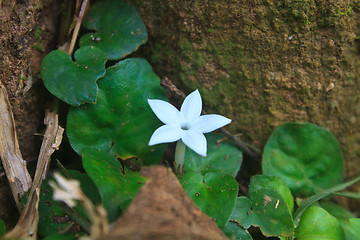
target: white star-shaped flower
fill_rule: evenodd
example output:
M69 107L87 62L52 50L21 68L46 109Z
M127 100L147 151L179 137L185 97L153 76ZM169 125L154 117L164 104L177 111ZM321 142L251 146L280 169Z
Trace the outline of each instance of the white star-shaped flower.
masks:
M57 182L51 181L50 180L49 184L53 189L53 196L54 200L62 201L66 203L69 207L75 207L76 205L76 200L80 200L83 198L83 194L81 189L80 187L80 183L78 180L68 179L65 178L58 173L54 173L54 177L56 181Z
M202 107L202 100L199 91L197 90L188 95L185 99L179 111L172 105L165 101L154 99L148 99L148 102L151 108L156 115L165 125L162 126L155 130L150 139L149 146L162 143L168 143L177 141L181 139L184 144L201 156L206 156L207 150L207 142L204 133L209 133L230 123L231 119L215 114L201 115Z

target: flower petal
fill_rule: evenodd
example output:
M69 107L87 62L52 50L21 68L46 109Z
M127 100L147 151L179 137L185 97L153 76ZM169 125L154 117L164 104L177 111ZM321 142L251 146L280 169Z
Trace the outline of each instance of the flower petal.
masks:
M232 120L217 114L207 114L209 115L204 115L200 116L198 120L193 124L191 125L191 129L195 129L203 133L207 133L211 132L228 124L232 121Z
M186 145L195 152L200 155L205 157L206 156L207 148L207 142L205 136L200 132L195 130L189 129L191 130L187 130L182 138L182 140L184 143Z
M200 94L198 90L195 90L187 96L182 104L180 111L180 112L184 119L182 120L189 123L190 122L194 121L200 116L202 109L202 100Z
M155 131L152 135L148 144L150 146L162 143L167 143L174 142L178 140L182 137L184 130L183 130L179 127L175 125L164 125L155 130Z
M179 124L180 118L180 112L174 106L167 102L162 100L154 99L148 99L148 102L152 110L159 119L161 121L165 124Z

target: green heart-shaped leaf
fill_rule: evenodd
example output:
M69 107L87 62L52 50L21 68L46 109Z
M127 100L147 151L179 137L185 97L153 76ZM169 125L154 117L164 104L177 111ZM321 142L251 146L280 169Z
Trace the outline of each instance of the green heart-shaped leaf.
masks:
M153 164L159 162L166 146L162 144L149 147L148 142L152 134L161 124L149 106L147 100L149 99L166 99L165 91L159 85L160 80L152 71L151 67L146 60L134 58L121 61L116 65L107 69L106 75L98 81L99 88L97 104L85 104L79 107L73 107L69 110L67 125L67 134L70 141L71 145L77 152L82 153L84 149L92 148L111 153L116 156L125 159L136 157L146 164Z
M356 239L360 239L360 218L350 218L349 221L350 226L353 232L353 235L352 235L354 240ZM351 238L347 238L345 239L349 239Z
M355 215L348 210L337 204L332 202L327 201L323 201L322 203L321 201L321 207L325 209L328 213L337 218L345 233L346 238L344 239L349 240L356 240L360 239L360 219L356 220ZM356 226L356 221L358 221L358 226Z
M189 148L186 149L184 169L187 172L192 171L199 172L204 175L208 172L212 171L224 174L229 174L235 177L239 171L242 161L242 152L237 147L232 144L228 142L224 142L218 143L218 141L224 137L222 135L211 133L206 135L208 148L206 157L203 157L197 154Z
M100 1L94 4L89 11L86 18L84 20L84 25L87 29L97 31L94 33L90 33L83 36L80 40L80 46L95 46L103 50L107 54L108 58L114 60L121 59L137 49L139 46L147 41L147 33L146 28L141 18L134 7L125 2L109 0L105 1Z
M115 221L121 214L129 204L132 198L134 198L138 190L146 180L146 178L142 177L140 173L128 171L127 169L123 169L119 161L112 155L108 153L100 151L89 149L84 154L82 159L84 168L97 187L103 200L103 204L108 213L108 217L111 222Z
M291 212L293 212L294 208L294 200L290 190L282 179L276 176L256 175L251 178L249 188L249 194L250 196L253 192L262 188L268 188L276 190L284 199L288 205Z
M216 223L221 227L225 225L228 221L233 210L235 205L238 192L238 185L235 179L230 175L226 175L213 172L209 172L203 176L199 173L195 172L189 172L181 176L180 181L185 191L189 197L191 197L196 204L204 213L213 218Z
M294 230L294 225L291 213L289 208L287 204L281 195L276 190L267 188L262 188L253 192L250 196L250 200L252 203L252 210L250 213L251 224L255 226L259 226L262 233L266 236L289 236L293 234Z
M73 62L70 56L61 50L55 50L51 52L43 59L41 67L41 72L44 83L47 89L54 95L65 102L71 105L79 105L85 102L95 103L98 89L96 81L105 74L105 63L107 60L105 53L100 49L93 47L84 47L77 50L74 55L76 62Z
M343 174L344 170L341 149L338 141L329 131L316 125L308 123L287 123L277 128L273 133L267 142L264 150L262 162L262 167L264 175L273 175L278 176L283 179L294 194L308 196L320 189L325 189L340 184L343 179Z
M247 230L244 229L235 222L229 221L222 229L222 230L225 234L225 235L231 239L250 240L254 239L252 237Z
M249 215L251 211L252 203L248 198L244 196L241 196L237 198L236 204L232 213L230 219L231 220L238 223L239 224L244 228L247 229L251 226Z
M343 230L338 220L323 209L317 206L310 206L304 213L301 218L300 223L295 232L295 236L297 240L317 240L322 239L341 240L345 240L345 235Z

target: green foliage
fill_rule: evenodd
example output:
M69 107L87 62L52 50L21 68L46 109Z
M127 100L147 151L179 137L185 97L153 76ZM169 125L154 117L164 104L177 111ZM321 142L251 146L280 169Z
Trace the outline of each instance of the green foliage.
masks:
M360 237L360 218L350 218L349 221L350 226L351 230L349 230L345 229L346 237L347 240L352 240L359 239ZM349 232L351 232L351 236L350 234Z
M53 200L53 193L52 188L48 185L48 181L45 180L42 185L40 193L39 210L38 234L43 237L48 236L55 234L59 231L69 228L73 223L66 215L61 207L61 203Z
M239 171L242 161L242 152L230 142L217 142L225 137L224 136L211 133L206 135L208 146L207 157L202 157L197 154L189 148L186 149L185 158L185 163L184 168L186 172L194 171L199 172L204 175L208 172L212 171L224 174L228 174L235 177Z
M345 239L348 240L356 240L360 239L360 219L355 218L354 214L353 214L339 205L332 202L326 201L325 202L321 202L321 207L325 209L328 213L337 218L345 233Z
M248 229L251 225L249 215L251 211L252 203L248 198L244 196L241 196L237 198L237 199L235 207L231 215L230 220L230 221L238 223L239 225L240 226L246 229Z
M181 176L180 181L182 185L188 196L192 198L196 204L201 210L209 216L220 226L224 226L228 221L233 210L235 205L238 192L238 185L235 179L230 175L226 175L214 172L209 172L204 175L196 172L189 172Z
M157 99L166 99L165 91L159 85L159 79L152 71L151 67L146 60L137 58L131 58L120 62L112 67L108 68L104 77L98 81L99 88L98 95L98 99L96 104L85 104L79 107L72 107L68 113L67 128L67 133L71 146L79 153L83 153L84 150L89 148L111 153L117 157L124 159L135 157L139 159L141 163L150 164L157 163L161 158L166 145L157 145L149 147L148 142L154 130L160 126L160 122L153 113L146 100L150 98Z
M225 234L225 235L231 239L250 240L254 239L252 237L246 229L244 229L241 227L235 222L229 221L222 229L222 230Z
M255 226L259 226L260 229L265 236L291 236L294 231L294 225L289 207L281 195L275 190L267 188L262 188L255 191L251 194L249 199L252 203L252 210L250 214L251 224Z
M343 190L348 187L357 182L360 181L360 177L354 179L349 181L322 191L308 198L307 199L307 200L300 203L298 208L294 214L294 220L295 226L297 226L303 213L304 213L307 208L314 204L318 201L331 195Z
M108 62L105 69L106 60L122 60L137 49L147 40L147 33L143 21L134 8L125 2L105 0L96 2L88 12L84 22L85 27L94 32L84 35L79 42L80 48L74 54L75 61L63 51L55 50L44 58L41 71L45 86L51 93L72 106L67 117L67 135L74 150L82 156L82 161L86 174L71 170L67 172L72 178L78 179L84 192L95 205L103 204L108 213L109 221L113 222L122 214L146 179L138 173L127 168L121 161L132 161L141 166L154 164L160 161L166 146L162 144L149 147L148 142L153 132L161 124L148 105L147 99L166 99L165 91L159 86L159 78L154 74L147 60L136 58L129 58L116 62ZM258 175L251 178L248 197L242 196L238 197L238 184L235 179L242 165L242 152L231 143L222 141L223 135L207 134L208 148L207 157L201 157L187 148L185 156L185 174L179 178L184 189L202 211L212 218L228 237L249 240L253 239L248 230L251 226L259 227L264 236L274 236L283 239L344 239L349 240L360 239L360 220L351 213L335 204L324 201L320 202L323 208L314 205L335 193L358 198L359 194L339 192L360 179L358 178L342 184L344 168L340 145L334 136L325 129L310 123L287 123L277 128L266 143L262 161L263 175ZM47 239L74 239L74 234L66 234L73 225L79 224L83 230L80 234L90 233L90 223L81 205L71 209L60 203L52 200L52 191L46 179L42 187L39 208L39 235ZM311 4L296 1L290 5L293 17L309 25L311 16L306 15ZM190 52L194 66L201 67L206 62L197 52L191 52L190 41L181 45L181 50ZM293 217L294 203L293 195L309 197L299 202ZM5 233L5 224L0 220L0 236ZM233 43L226 43L228 49L233 49Z
M326 210L317 206L310 206L304 213L301 219L300 223L295 232L295 236L297 240L313 240L324 239L341 240L345 240L345 235L343 230L338 220L327 212Z
M229 220L228 224L234 232L236 229L236 225L230 223L237 223L238 232L239 231L243 233L242 229L247 229L251 226L258 226L265 236L281 236L290 237L294 232L294 225L290 209L281 194L275 190L266 187L262 187L257 183L250 183L250 186L253 185L251 193L249 190L249 198L242 196L238 198L234 209Z
M136 172L134 172L122 167L119 161L112 155L108 153L90 149L83 154L83 165L90 178L92 179L99 190L102 198L103 204L108 213L108 217L111 222L115 221L121 214L129 204L132 198L134 198L138 190L146 180L146 179Z
M44 240L74 240L76 239L74 235L72 234L55 234L50 236L49 236L45 238L42 239Z
M84 21L84 25L87 29L97 31L94 33L90 33L83 36L80 40L80 46L95 46L103 50L107 55L109 59L114 60L121 59L128 55L137 49L139 46L147 41L147 33L146 28L141 18L135 8L125 2L109 0L97 2L93 5Z
M278 176L284 180L292 192L296 195L309 196L318 191L340 184L343 178L344 170L341 149L338 141L330 132L323 128L310 123L287 123L277 128L272 134L266 144L263 155L262 163L262 167L264 175L273 175Z
M280 193L283 198L286 202L290 210L290 212L293 212L294 208L294 200L290 190L289 189L284 181L281 178L274 176L258 175L251 177L251 181L249 187L249 193L250 195L255 191L262 188L268 188L273 189Z
M79 105L85 102L95 103L98 89L96 81L105 74L105 64L107 58L103 51L94 47L84 47L77 50L74 55L76 62L72 61L71 56L60 50L55 50L50 53L43 59L41 67L41 72L44 83L47 89L54 95L65 102L71 105Z
M0 237L2 237L6 232L6 226L4 221L0 219Z
M56 239L60 236L55 235L59 232L67 232L76 223L69 216L69 211L77 215L82 219L85 219L85 223L87 217L81 205L77 205L72 211L62 203L57 201L53 201L53 189L48 185L49 181L55 181L51 176L43 182L40 193L39 210L39 215L38 234L43 237L48 237ZM98 190L88 175L72 170L67 173L70 173L70 177L78 180L83 191L89 198L95 204L99 204L101 200Z

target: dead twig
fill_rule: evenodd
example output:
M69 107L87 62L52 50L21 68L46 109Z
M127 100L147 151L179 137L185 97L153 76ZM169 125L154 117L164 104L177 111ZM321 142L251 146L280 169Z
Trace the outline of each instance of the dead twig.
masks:
M84 16L88 6L88 0L84 0L82 3L79 14L77 18L76 24L74 29L72 38L70 44L69 51L68 49L68 54L71 55L74 49L74 48L78 35L83 19Z
M50 160L50 158L54 151L57 150L61 143L64 130L58 123L58 115L57 111L53 111L47 110L44 121L47 126L46 130L40 151L36 170L34 179L28 198L27 202L22 212L19 220L14 229L7 233L4 237L4 239L20 239L35 240L37 237L37 231L39 216L38 209L38 205L40 197L40 190L42 182L46 175ZM73 34L68 52L70 56L72 53L84 15L88 5L89 0L84 0L82 3L77 22ZM58 104L56 99L53 104L54 105Z
M0 155L3 167L7 176L12 193L16 204L20 212L21 209L20 198L30 189L32 180L26 166L26 162L23 160L20 150L17 138L15 127L15 123L12 112L10 104L8 98L6 89L0 82Z
M224 134L228 139L232 141L245 153L251 157L255 159L259 159L261 155L261 151L250 145L242 141L238 138L236 137L224 128L219 129L223 135ZM175 84L169 79L165 76L161 81L160 83L162 87L174 94L179 98L183 100L186 96L182 91L177 88ZM202 114L206 114L206 112L202 110Z
M38 210L38 206L40 195L40 190L41 184L47 170L48 165L50 158L54 151L58 149L62 140L62 136L64 129L58 125L58 114L54 112L47 110L44 122L47 126L46 130L40 151L35 175L33 183L29 195L28 200L22 212L19 220L17 224L13 230L9 232L5 235L5 239L22 239L35 240L37 236L37 226L39 217Z

